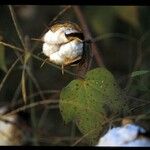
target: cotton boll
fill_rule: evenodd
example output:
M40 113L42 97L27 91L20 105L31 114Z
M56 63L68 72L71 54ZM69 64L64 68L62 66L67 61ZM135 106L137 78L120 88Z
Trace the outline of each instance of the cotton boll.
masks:
M50 45L46 43L44 43L43 46L43 53L47 56L49 57L50 55L59 50L59 46L57 45Z
M128 124L124 126L125 127L119 128L118 133L118 134L122 136L121 137L125 143L126 142L131 141L135 139L138 135L138 131L140 131L140 130L144 132L144 129L139 127L140 126L137 126L132 124Z
M16 115L10 115L12 116L2 117L1 116L0 125L0 145L21 145L21 131L18 129L17 128L14 124L16 123L17 117Z
M103 137L101 137L97 145L98 146L150 146L150 141L149 139L145 137L146 138L139 138L139 132L141 133L145 133L146 131L142 128L139 126L132 124L128 124L126 125L121 127L117 127L109 130Z
M13 122L15 122L16 118L16 116L12 116L5 118L5 119L10 122L12 122L12 123L8 123L8 122L7 123L3 121L0 121L0 145L19 145L19 141L16 141L18 140L14 138L13 140L12 135L15 134L11 132L13 132L13 128L14 128L12 124Z
M82 59L83 53L83 49L84 45L83 43L84 37L82 32L80 28L77 24L71 23L67 23L57 23L51 26L49 31L44 35L43 40L44 41L43 48L43 53L48 57L51 62L62 66L62 74L64 66L77 62Z
M29 116L27 112L19 112L15 114L9 114L10 111L16 109L16 108L9 107L8 104L3 104L3 106L0 106L0 146L6 145L11 146L24 145L32 143L28 140L29 138L27 137L31 137L30 131L28 127L29 127Z

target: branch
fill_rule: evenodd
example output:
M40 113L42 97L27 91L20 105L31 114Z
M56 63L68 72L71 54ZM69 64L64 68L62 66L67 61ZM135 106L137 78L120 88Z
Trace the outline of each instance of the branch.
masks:
M82 11L81 10L80 6L73 6L74 11L81 24L85 37L85 40L92 40L92 38L89 28L88 28L86 20ZM101 52L100 53L100 49L99 51L95 42L94 44L93 41L91 44L92 52L95 58L98 65L100 66L104 66L104 65Z

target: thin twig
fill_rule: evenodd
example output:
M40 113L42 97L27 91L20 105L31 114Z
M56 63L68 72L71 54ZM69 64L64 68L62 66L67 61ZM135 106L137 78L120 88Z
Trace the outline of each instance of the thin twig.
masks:
M45 123L47 121L45 120L47 115L48 115L49 111L50 110L46 107L42 113L38 122L37 128L41 128L44 122Z
M19 38L24 49L26 49L26 48L23 38L22 34L21 34L19 26L18 27L16 16L14 11L11 5L8 6L10 11L13 22L16 30Z
M36 87L37 83L36 80L35 80L33 75L32 77L32 58L30 54L31 53L33 53L28 50L31 49L30 45L30 41L29 36L26 35L25 38L25 47L26 45L25 53L24 62L24 66L23 70L27 71L26 72L26 76L28 73L28 75L31 79L30 81L28 77L27 81L29 86L28 85L29 93L33 93L33 85L31 81L32 80ZM30 113L31 119L31 123L34 141L33 145L38 146L38 141L37 130L36 126L37 128L37 121L36 112L35 108L32 108L30 112L32 113ZM34 102L34 98L33 99L32 97L31 102ZM26 102L27 100L27 95L26 97ZM44 99L43 97L42 99Z
M49 93L47 94L52 93L60 93L60 90L42 90L44 91L35 92L37 93L32 93L32 94L28 96L28 98L32 98L36 96L37 96L42 93L42 94Z
M14 93L13 97L11 101L11 107L16 106L14 105L18 102L17 99L19 96L21 89L21 84L20 82Z
M112 38L120 38L132 41L133 43L133 41L136 42L137 42L137 39L128 35L129 34L120 33L114 32L116 33L109 33L103 34L92 39L91 38L91 42L97 42L105 39Z
M79 143L88 136L93 133L93 131L97 130L95 129L94 129L90 131L79 139L74 143L70 146L74 146L78 144Z
M132 110L132 112L140 108L145 106L149 106L150 104L150 102L146 102L148 103L143 103L145 104L141 103L143 104L136 106L138 107L131 108L129 111L131 112Z
M69 5L67 6L56 15L51 22L50 25L54 23L57 19L69 9L71 8L71 5Z
M142 64L142 45L145 40L150 33L150 31L148 32L146 32L137 42L137 55L136 60L133 67L132 72L134 72L134 71L139 69L141 64ZM126 85L125 89L128 90L129 90L130 85L132 84L133 78L131 78L131 74L129 74L129 77L127 78L129 78Z
M5 46L13 49L13 50L17 50L21 52L24 52L23 49L17 47L13 45L0 41L0 45L1 44ZM45 60L36 55L29 52L27 53L30 53L31 56L36 59L40 61L44 61ZM55 68L59 69L60 70L62 69L58 66L49 62L45 62ZM74 76L78 75L65 69L64 70L65 72L73 76ZM85 78L81 76L80 78L84 79Z
M4 46L17 50L21 52L24 52L23 49L17 47L13 45L0 41L0 45L1 44Z
M65 69L64 68L64 72L65 72L73 76L77 76L77 74L72 72ZM40 61L44 61L45 60L41 58L36 55L32 54L31 55L31 56ZM56 65L46 61L46 63L54 67L55 68L59 69L60 70L62 69L60 67ZM82 76L79 77L82 79L84 79L84 77Z
M77 17L78 18L80 22L85 36L85 40L91 40L92 38L92 36L88 27L87 24L86 20L82 11L80 7L81 6L73 6L73 8ZM104 65L101 52L100 51L99 49L98 51L97 45L95 43L91 43L92 51L98 65L100 66L104 66Z
M36 79L32 73L32 72L27 69L26 68L27 73L35 85L37 89L38 90L40 95L42 99L46 99L45 98L42 92L41 93L41 89Z
M0 84L0 92L2 88L9 75L13 69L20 59L20 58L16 59L15 61L9 69L7 73Z
M59 18L57 17L59 17L63 14L69 9L72 7L69 5L64 8L63 9L63 10L58 13L53 19L54 20L50 21L49 25L50 23L50 25L55 21ZM35 38L39 40L38 41L43 41L41 39L43 35L46 30L45 28L44 30L40 36L38 37L40 38ZM40 43L36 42L32 48L33 52L37 46L37 45ZM32 39L34 39L33 37Z
M20 107L19 108L8 113L2 116L7 116L15 114L21 111L23 111L27 109L35 107L41 105L49 104L53 103L51 104L59 103L55 100L42 100L44 101L40 101L32 103L31 104Z
M23 68L21 80L21 88L22 92L23 100L26 105L27 102L27 98L26 85L26 75L24 67Z
M134 100L135 101L139 101L144 103L145 101L147 104L148 100L145 100L138 98L128 95L126 95L127 97Z
M71 129L70 142L72 143L73 140L76 135L76 127L75 122L72 122Z
M44 137L39 137L38 141L39 139L39 142L43 143L52 144L53 144L53 141L56 145L56 142L59 143L57 142L70 141L70 137L69 136L67 137L62 136L64 137L47 137L49 138L46 137L42 138ZM74 141L80 138L78 137L74 137L72 140ZM34 139L31 139L32 142Z
M26 50L26 46L22 35L21 32L21 31L17 22L16 15L12 6L10 5L8 6L10 11L13 22L17 33L22 45L24 49L25 50ZM23 68L22 76L21 80L22 86L22 93L24 101L25 103L26 101L26 96L25 81L25 72L24 68L26 64L23 64L24 67ZM17 51L16 54L18 57L19 58L20 58L19 55L20 55ZM22 61L24 60L20 59L22 63L24 62Z

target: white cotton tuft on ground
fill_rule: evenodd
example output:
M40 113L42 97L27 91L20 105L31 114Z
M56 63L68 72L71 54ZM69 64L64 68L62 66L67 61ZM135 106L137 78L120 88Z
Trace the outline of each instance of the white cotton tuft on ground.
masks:
M139 131L141 133L145 133L146 131L142 128L136 125L132 124L127 124L127 125L120 127L113 128L108 131L103 137L101 137L97 145L95 146L126 146L124 147L129 146L150 146L150 140L147 138L139 138L138 135Z

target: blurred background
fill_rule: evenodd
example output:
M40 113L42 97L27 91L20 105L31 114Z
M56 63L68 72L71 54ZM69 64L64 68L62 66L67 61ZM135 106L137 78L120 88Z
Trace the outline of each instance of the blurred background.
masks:
M40 67L43 61L46 57L41 54L42 50L42 42L33 40L33 38L40 39L47 30L51 23L57 21L71 21L81 25L81 21L73 6L59 6L22 5L13 5L14 14L23 38L27 47L28 51L21 52L10 46L14 46L22 49L23 47L18 35L8 6L2 5L0 7L0 40L6 44L0 44L0 105L2 106L7 105L14 109L24 105L24 101L28 105L35 102L37 105L24 110L24 112L29 114L28 125L30 136L27 137L31 145L80 145L88 145L74 123L64 124L59 109L59 96L61 89L67 85L71 81L77 77L71 73L76 74L76 67L66 69L70 72L61 75L61 70L54 65L45 63L42 67ZM133 78L129 76L133 71L140 70L149 70L150 66L149 58L150 60L150 7L146 6L85 6L87 5L79 7L86 22L85 22L93 39L97 38L96 46L101 60L107 69L111 71L115 77L126 97L131 100L138 114L147 112L150 105L149 99L150 95L150 79L149 74L146 74ZM95 68L100 66L94 56L90 69ZM42 104L37 103L43 100ZM48 104L43 101L51 102ZM146 127L149 128L149 123ZM21 57L23 53L25 55Z

